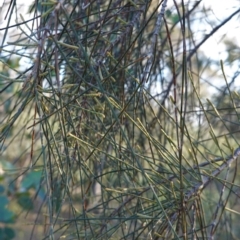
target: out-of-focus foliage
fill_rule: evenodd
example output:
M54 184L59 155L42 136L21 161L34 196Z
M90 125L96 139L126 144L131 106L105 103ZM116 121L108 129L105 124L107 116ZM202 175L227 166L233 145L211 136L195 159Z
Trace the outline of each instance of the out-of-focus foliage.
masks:
M9 202L9 200L7 194L7 189L5 188L7 177L3 174L1 174L0 183L0 221L1 225L0 230L0 239L7 239L5 240L13 239L15 235L15 232L13 228L12 227L15 219L15 215L13 211L12 210L8 208ZM0 168L1 172L4 167L9 169L9 170L13 169L11 163L2 160L1 158L1 163Z

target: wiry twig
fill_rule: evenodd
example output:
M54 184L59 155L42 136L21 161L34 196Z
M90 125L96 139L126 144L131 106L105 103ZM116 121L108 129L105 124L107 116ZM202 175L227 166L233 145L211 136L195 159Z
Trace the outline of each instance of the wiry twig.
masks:
M218 25L214 28L213 29L209 34L206 34L206 35L195 47L188 55L187 57L187 61L191 61L190 60L192 57L203 44L211 37L223 26L228 22L237 14L240 12L240 9L237 10L227 18L224 20Z
M215 179L216 176L221 173L224 169L228 167L236 160L239 155L240 157L240 147L234 151L234 152L233 156L227 158L227 160L220 166L216 169L208 176L204 178L203 182L196 185L192 187L192 189L186 192L184 200L186 204L192 197L196 195L201 191L203 191L210 182ZM120 205L109 215L109 219L112 218L120 212L122 208L123 208L130 202L138 196L140 196L153 188L155 188L154 186L151 186L147 187L142 191L136 194L136 196L132 196L128 198ZM167 220L173 225L179 215L179 211L172 214L172 216ZM170 182L176 178L176 174L168 179L169 181ZM103 225L100 231L101 234L105 226L106 225ZM159 221L154 225L153 229L157 227L156 226L159 222ZM209 161L208 164L214 163L214 159L213 161ZM201 165L206 167L207 163L206 163L205 163ZM192 168L195 169L200 167L196 166ZM216 161L220 161L220 158L217 158ZM151 236L151 232L149 232L149 236ZM222 157L221 160L223 160ZM187 173L187 172L188 171L184 172Z
M143 7L136 11L136 12L134 16L132 21L127 24L126 27L125 31L122 32L110 45L105 48L101 50L101 53L99 59L97 60L97 64L100 65L101 65L107 53L107 52L111 51L112 48L117 44L124 38L129 35L132 31L134 27L138 22L141 15L145 8L145 4Z
M221 190L220 197L219 195L219 200L214 214L211 226L210 235L210 239L214 240L213 239L214 237L214 233L216 229L217 223L217 219L218 213L220 209L221 205L223 208L223 194L225 190L226 186L226 180L228 179L229 171L230 168L228 168L228 170L224 180L223 186Z
M61 3L59 2L55 7L51 13L45 27L42 30L42 31L38 31L38 38L39 40L37 53L34 64L32 70L32 71L28 77L27 78L23 85L23 87L24 89L30 80L33 79L34 84L35 83L40 84L39 74L41 70L41 60L42 54L44 47L45 42L51 30L52 24L56 21L57 15L61 7Z
M231 163L232 163L236 160L239 155L240 157L240 147L234 151L234 152L233 156L229 158L209 175L204 177L202 183L200 183L196 185L190 190L185 194L185 202L186 202L192 197L201 191L218 175L227 167L229 167Z
M164 16L165 11L167 4L167 0L163 0L165 1L160 1L159 6L160 7L161 2L162 4L162 6L160 11L159 12L156 23L154 28L152 40L151 46L150 50L148 54L148 61L147 61L143 75L142 82L147 82L150 75L151 69L152 66L154 62L155 50L157 42L158 35L162 25L162 20Z

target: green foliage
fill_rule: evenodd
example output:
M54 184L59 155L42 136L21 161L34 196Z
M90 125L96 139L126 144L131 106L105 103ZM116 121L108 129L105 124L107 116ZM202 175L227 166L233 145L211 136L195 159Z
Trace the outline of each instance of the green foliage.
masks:
M0 212L0 222L5 223L12 223L13 221L14 214L6 208L6 204L7 206L9 202L7 197L3 195L0 195L0 205L1 203Z
M0 228L0 239L5 240L9 240L14 239L15 235L15 233L13 229L12 228L4 227L5 228Z
M15 218L15 214L8 208L9 202L9 201L5 192L5 189L3 185L0 185L0 221L1 225L0 230L0 239L9 240L14 238L15 236L15 232L13 228L12 227L8 227L8 225L14 223Z
M229 230L222 236L222 230L226 223L225 219L238 220L235 209L239 203L236 193L238 189L236 160L240 154L238 132L238 93L234 93L226 75L223 62L218 65L224 86L215 96L207 97L203 69L213 74L205 55L198 54L200 46L220 28L216 25L210 34L202 36L201 42L197 45L191 26L195 26L195 17L199 15L199 2L190 5L178 4L166 10L166 0L158 6L158 1L83 1L65 1L51 2L36 1L26 10L30 15L30 21L24 14L20 15L14 39L3 40L1 48L5 56L1 58L2 69L0 77L1 96L0 122L1 156L0 217L5 224L23 219L32 223L31 234L28 225L28 235L38 233L44 239L129 239L206 239L214 236L228 238L235 232ZM11 239L12 232L3 227L0 232L3 239ZM9 36L10 25L7 25L5 38ZM8 12L9 21L13 16L13 11ZM19 65L20 58L27 66Z

